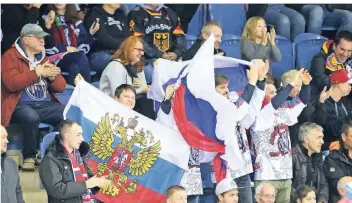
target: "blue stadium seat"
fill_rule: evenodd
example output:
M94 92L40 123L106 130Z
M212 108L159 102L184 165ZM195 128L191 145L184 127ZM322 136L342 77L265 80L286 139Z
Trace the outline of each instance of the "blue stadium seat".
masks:
M241 38L238 36L233 35L229 34L224 34L222 38L222 42L220 45L220 49L224 50L226 52L226 56L240 59L241 57L240 42Z
M274 78L279 79L281 78L282 74L292 69L294 69L294 59L293 46L291 42L291 41L284 37L277 35L276 38L276 43L280 50L281 54L281 61L279 62L272 62L271 60L271 71Z
M197 38L198 37L188 34L184 35L186 36L186 41L187 49L191 48L192 45L196 42Z
M204 10L205 5L203 4L201 4L198 8L198 9L194 15L188 26L188 33L185 34L195 35L193 36L199 36L201 29L205 22L205 8Z
M55 128L51 125L46 123L40 123L39 125L39 129L49 128L47 129L49 129L49 133L53 131L54 129Z
M246 21L246 16L244 8L244 4L209 4L210 20L218 22L222 27L223 33L231 34L240 36L242 33L242 31Z
M74 87L70 85L66 85L66 87L64 91L65 92L59 93L56 94L56 95L61 103L64 105L66 105L68 102L74 90Z
M44 136L44 137L41 143L40 144L40 151L41 159L43 159L45 152L46 148L51 144L55 137L58 132L51 132ZM44 188L41 182L40 183L40 188L43 189L44 189Z
M61 72L61 75L66 76L70 75L69 74L68 72ZM92 76L96 74L96 72L94 71L90 71L90 75Z
M97 88L98 89L99 89L100 83L101 82L95 82L91 83L91 85Z
M308 70L310 69L311 63L312 58L319 52L323 43L328 40L328 39L322 36L316 34L308 33L300 33L294 40L294 44L296 60L296 69L298 69L302 67L307 69Z
M323 25L322 30L325 31L334 31L338 30L338 27L330 26Z

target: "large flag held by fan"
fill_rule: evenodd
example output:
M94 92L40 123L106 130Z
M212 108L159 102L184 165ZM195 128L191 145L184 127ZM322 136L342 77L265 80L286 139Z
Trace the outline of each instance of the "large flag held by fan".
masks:
M76 87L65 109L64 114L65 118L77 121L83 127L83 134L85 141L89 143L91 147L88 164L89 168L98 176L108 175L106 176L115 183L107 188L102 188L97 196L100 201L107 202L132 203L142 202L153 203L165 202L165 192L168 187L179 184L185 170L187 169L190 149L186 142L180 134L166 127L127 108L86 82L81 81Z
M245 66L251 64L241 60L213 55L214 43L214 37L212 36L205 42L192 60L184 62L172 62L164 60L159 60L155 65L153 77L153 83L148 93L148 97L160 102L164 99L165 89L170 84L176 83L177 88L173 103L173 109L174 119L180 132L190 146L206 152L214 152L209 154L217 154L214 160L214 168L217 181L221 180L221 175L226 174L226 166L223 161L224 159L229 167L234 166L240 161L243 160L237 149L239 148L235 133L236 129L236 122L242 119L248 113L249 105L243 100L240 97L237 102L233 103L228 99L217 93L215 89L214 73L223 74L229 78L229 87L230 91L242 92L248 83L246 75Z

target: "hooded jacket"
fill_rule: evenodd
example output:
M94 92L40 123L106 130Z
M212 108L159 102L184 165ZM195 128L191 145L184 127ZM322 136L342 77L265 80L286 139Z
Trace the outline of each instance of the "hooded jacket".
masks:
M330 154L325 158L324 165L323 169L329 186L329 203L336 203L340 198L337 189L337 184L340 179L345 176L352 176L352 160L348 155L348 150L343 146L342 141L335 141L337 142L333 142L330 146Z
M45 56L45 51L42 52L35 55L37 62L30 62L23 49L21 46L20 38L18 38L13 46L2 56L1 65L1 125L7 126L9 123L16 106L19 102L21 98L23 91L27 88L33 85L38 84L47 83L48 91L50 94L51 98L58 102L59 102L54 93L63 92L66 86L66 82L64 78L60 75L57 76L54 81L50 81L46 79L40 78L36 73L35 69L38 65L46 63L48 60Z
M1 203L24 203L22 191L20 183L20 179L18 171L18 166L14 160L6 155L4 152L1 156Z
M112 54L119 48L121 44L129 35L128 26L126 17L120 9L117 9L114 14L110 14L105 11L101 6L97 6L92 9L86 16L84 22L85 27L88 32L90 28L96 20L96 18L99 18L99 22L100 26L99 30L94 34L95 41L92 45L91 52L108 51Z
M63 202L68 203L81 203L81 195L87 193L87 189L85 181L81 182L75 182L75 180L71 162L61 143L61 139L59 133L55 138L53 142L49 145L45 152L45 156L41 162L39 169L39 175L44 187L47 192L48 196L48 203L59 203ZM82 159L85 160L84 157L88 154L90 149L88 143L82 141L79 151ZM89 178L95 175L90 171L85 162L84 163L86 168L87 174ZM98 192L100 188L93 188L92 193L94 194Z

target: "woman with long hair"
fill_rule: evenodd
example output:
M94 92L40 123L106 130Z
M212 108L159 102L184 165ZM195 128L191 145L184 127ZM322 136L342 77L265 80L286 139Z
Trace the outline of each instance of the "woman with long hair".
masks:
M281 55L280 51L275 42L276 33L274 28L272 27L268 30L264 19L260 17L251 17L246 23L242 34L241 45L241 58L248 61L255 59L271 60L272 61L277 62L281 61Z
M299 185L295 191L294 198L294 199L293 203L316 203L316 193L315 189L309 186L305 185L300 185L300 187Z
M114 98L115 89L122 84L126 84L133 85L136 89L136 103L135 110L140 113L150 118L154 119L154 113L152 100L146 99L146 94L149 88L147 84L145 74L143 68L143 60L144 50L143 41L139 38L135 36L131 36L122 42L120 47L113 55L111 61L104 70L101 77L100 82L100 89L105 93Z
M78 15L75 4L49 4L47 7L48 14L43 17L44 22L41 22L43 28L47 30L51 35L46 40L46 52L51 62L56 63L58 67L60 67L63 72L68 72L67 83L73 86L75 76L80 73L88 83L91 81L89 62L86 55L90 49L90 45L94 42L92 36L99 28L99 22L91 27L88 33Z

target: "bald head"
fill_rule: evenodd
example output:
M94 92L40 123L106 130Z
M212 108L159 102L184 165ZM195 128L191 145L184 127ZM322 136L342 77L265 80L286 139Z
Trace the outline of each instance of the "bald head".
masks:
M338 192L341 197L344 197L345 196L346 188L346 184L350 183L351 181L352 183L352 177L348 176L346 176L342 178L338 181L337 188Z
M256 201L259 203L274 203L275 201L275 189L271 184L267 183L261 183L261 184L257 186L255 196Z
M8 135L6 130L1 124L1 147L0 145L1 149L1 153L3 153L7 151L8 138L7 137Z

